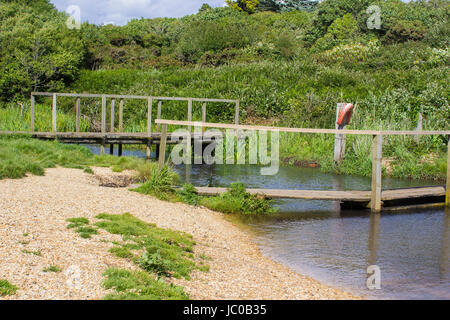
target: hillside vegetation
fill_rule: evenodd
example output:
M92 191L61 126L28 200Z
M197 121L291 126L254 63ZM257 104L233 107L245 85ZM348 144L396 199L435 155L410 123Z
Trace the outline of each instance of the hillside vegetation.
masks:
M415 1L405 3L399 0L325 0L318 4L313 1L287 1L285 6L278 5L276 1L229 1L230 7L214 8L204 4L198 13L178 19L166 18L132 20L125 26L83 24L80 30L65 27L66 15L55 10L46 0L3 1L0 5L0 67L3 71L0 80L0 98L5 108L0 119L0 130L17 117L10 108L17 108L17 102L27 101L31 91L63 91L241 99L242 122L272 124L282 126L334 128L336 102L358 102L358 107L350 128L361 129L415 129L420 111L424 118L424 129L448 130L450 121L449 92L449 20L450 4L449 0ZM287 162L318 162L325 170L356 174L370 175L370 138L351 138L347 146L347 157L342 166L336 167L332 161L333 137L292 135L282 135L281 152ZM446 137L425 137L420 139L398 137L385 139L384 157L394 160L385 173L397 177L443 178L445 170ZM125 109L125 127L131 131L144 131L146 110L142 103L129 101ZM233 107L219 104L208 108L208 121L231 122L233 118ZM86 100L82 107L87 123L82 127L92 131L99 112L99 101ZM175 102L164 107L163 118L186 119L185 108ZM368 29L374 13L367 8L375 5L379 8L381 24L379 29ZM73 101L61 99L61 112L73 114ZM201 119L200 106L194 108L194 119ZM72 127L73 120L66 120L67 128ZM49 101L40 99L39 103L49 105Z

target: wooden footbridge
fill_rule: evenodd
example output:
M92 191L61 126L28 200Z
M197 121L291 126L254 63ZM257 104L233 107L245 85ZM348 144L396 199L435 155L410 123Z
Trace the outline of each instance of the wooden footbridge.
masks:
M111 147L112 153L114 144L119 144L119 156L121 153L123 144L142 144L147 146L147 157L150 157L150 149L152 145L157 145L160 168L164 165L166 157L166 147L172 134L168 132L168 126L187 127L190 132L193 127L200 127L202 132L206 128L258 131L281 132L307 134L329 134L338 136L347 135L367 135L372 136L372 185L370 191L300 190L293 190L247 189L250 193L263 195L269 198L279 198L340 201L343 208L369 208L374 212L394 208L408 208L412 206L425 206L450 205L450 139L448 145L448 152L447 179L446 186L389 190L382 190L382 151L383 137L391 135L411 136L434 135L442 135L450 137L450 131L392 131L316 129L239 125L239 100L160 97L86 94L48 93L31 93L31 132L0 132L0 135L26 134L38 139L56 139L66 143L93 144L100 144L103 154L108 143ZM148 101L147 124L147 133L123 133L123 111L125 99L139 99ZM101 132L80 132L80 98L101 98L102 111ZM71 97L76 98L76 132L58 132L56 119L57 97ZM43 96L52 97L52 132L35 132L35 96ZM206 122L206 103L229 103L235 105L235 124L211 123ZM162 101L187 101L187 121L161 120ZM192 122L192 114L193 102L202 102L202 122ZM197 187L198 192L203 195L216 195L226 192L226 188ZM119 100L119 131L115 133L115 114L114 109L116 100ZM107 99L111 100L111 118L108 133L106 120L107 110ZM211 143L211 140L204 140L203 134L193 133L189 141L201 139L203 143ZM152 120L153 101L158 101L157 115L156 120ZM153 122L157 128L156 132L152 132Z

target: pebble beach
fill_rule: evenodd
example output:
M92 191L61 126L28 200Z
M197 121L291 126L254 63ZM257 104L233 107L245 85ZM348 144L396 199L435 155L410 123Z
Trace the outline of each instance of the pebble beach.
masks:
M68 218L83 217L95 222L95 216L101 213L116 214L130 213L140 219L158 226L192 234L196 242L195 253L209 256L209 272L193 271L191 280L173 279L173 283L183 286L191 299L198 300L209 299L213 300L234 299L238 300L257 299L270 300L339 299L358 299L350 294L328 286L294 271L263 256L248 233L224 218L223 214L185 204L164 202L152 197L129 191L128 187L110 187L118 184L104 182L122 180L128 173L113 173L107 168L93 168L94 175L75 169L56 168L46 170L45 176L31 176L16 180L8 179L0 181L0 279L6 279L19 288L15 295L2 297L0 299L35 300L99 300L109 293L102 285L104 271L109 267L138 269L133 263L116 257L108 252L117 236L102 231L91 239L83 239L66 227ZM43 270L52 265L61 266L61 272L44 272ZM75 269L78 275L76 286L68 280Z

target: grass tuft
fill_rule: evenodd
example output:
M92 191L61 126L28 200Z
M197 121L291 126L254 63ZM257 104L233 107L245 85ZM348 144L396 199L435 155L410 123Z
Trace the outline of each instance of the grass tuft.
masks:
M105 273L106 279L103 283L103 286L107 289L112 289L116 292L105 297L106 300L188 300L189 296L184 292L183 288L166 282L164 280L144 271L130 271L113 268L109 268Z
M47 273L49 272L58 273L62 271L61 267L53 265L43 269L43 272Z
M10 283L6 280L0 279L0 295L1 297L15 295L18 289L19 288L15 286Z
M89 239L94 235L98 234L97 230L89 226L89 220L85 218L71 218L69 219L65 220L71 224L66 225L68 229L75 229L75 232L79 234L80 236L81 237L85 239Z
M34 251L32 251L24 249L22 251L23 253L37 256L41 256L42 254L40 250Z
M192 252L195 243L191 235L184 233L156 227L154 224L149 224L127 213L120 215L99 214L96 218L102 220L96 223L97 227L105 230L113 234L122 235L124 243L115 243L115 246L109 251L119 257L129 259L146 271L154 273L159 276L182 278L189 279L191 271L199 268L193 259Z

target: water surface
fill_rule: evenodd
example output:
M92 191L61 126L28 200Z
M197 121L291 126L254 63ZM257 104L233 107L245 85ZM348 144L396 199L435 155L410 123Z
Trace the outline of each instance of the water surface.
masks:
M444 209L422 210L389 214L373 215L366 211L340 211L338 202L299 200L279 200L275 202L280 212L274 216L243 221L247 225L245 229L252 233L263 254L299 272L310 276L324 283L365 297L385 299L450 299L450 212L445 213ZM343 190L370 190L371 180L365 177L343 176L321 173L318 169L289 167L282 167L276 176L260 176L260 167L247 165L241 166L222 166L180 166L175 168L184 181L188 181L196 186L210 186L227 187L231 182L241 181L249 187L278 189ZM369 265L380 266L382 290L369 291L366 286L366 270ZM394 188L428 186L435 185L434 181L421 181L390 179L384 179L382 188ZM145 156L141 151L124 151L124 155ZM96 148L92 147L93 152L99 152Z

